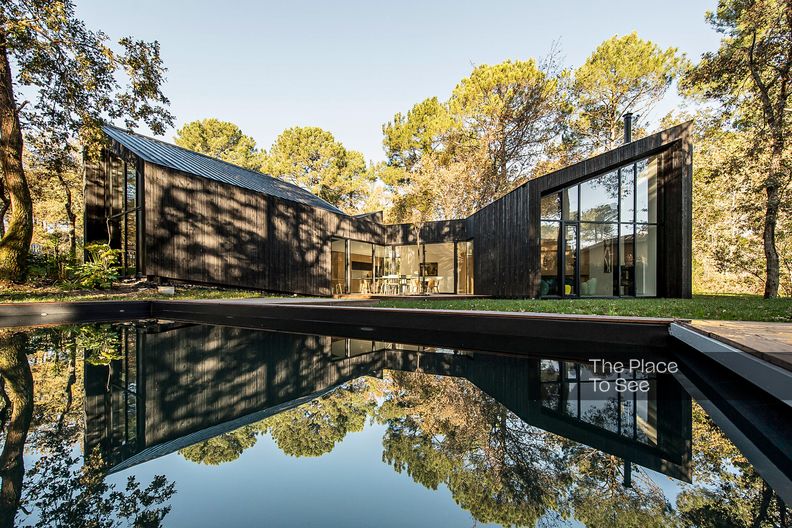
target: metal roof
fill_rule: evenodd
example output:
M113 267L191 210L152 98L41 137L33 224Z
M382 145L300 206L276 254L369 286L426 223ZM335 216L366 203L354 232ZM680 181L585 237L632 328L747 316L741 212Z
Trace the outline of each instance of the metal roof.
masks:
M243 168L221 160L185 149L169 143L144 136L106 124L102 129L111 139L119 143L134 154L147 162L243 188L284 199L328 210L340 214L346 214L333 205L302 188L290 183L256 171Z

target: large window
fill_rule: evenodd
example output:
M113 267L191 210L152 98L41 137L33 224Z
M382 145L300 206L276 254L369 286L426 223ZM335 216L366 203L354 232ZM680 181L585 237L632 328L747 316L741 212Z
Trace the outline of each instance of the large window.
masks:
M453 293L473 293L473 241L416 244L396 246L387 246L346 239L331 239L331 292L336 295L350 293L395 295Z
M346 251L347 241L344 239L333 239L331 242L331 283L332 293L335 295L347 293L347 262Z
M128 276L136 275L139 269L138 262L138 242L139 202L138 195L139 177L135 158L130 156L128 160L111 153L108 160L108 195L110 199L108 223L108 237L109 243L112 248L121 250L121 256L120 263L123 275Z
M541 200L540 255L541 280L540 291L541 296L601 297L606 296L656 296L658 199L657 157L650 157L546 195Z
M474 271L473 248L473 241L462 241L457 243L457 294L474 294Z

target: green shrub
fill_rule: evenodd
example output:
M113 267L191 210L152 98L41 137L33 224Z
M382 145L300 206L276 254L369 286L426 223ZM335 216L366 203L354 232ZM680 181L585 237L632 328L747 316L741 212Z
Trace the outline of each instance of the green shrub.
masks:
M56 281L61 278L59 273L61 264L53 255L40 253L30 253L28 256L28 279L33 282L48 281Z
M95 243L84 247L88 254L88 258L85 263L69 267L73 277L70 285L77 287L92 289L106 289L111 287L113 282L119 278L120 268L118 264L122 250L111 249L108 244Z

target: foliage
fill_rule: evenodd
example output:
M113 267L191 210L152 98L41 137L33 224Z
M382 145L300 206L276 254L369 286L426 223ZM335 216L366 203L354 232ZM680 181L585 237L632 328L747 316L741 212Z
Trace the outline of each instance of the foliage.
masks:
M389 376L392 383L377 414L377 419L386 424L387 430L383 439L383 459L398 472L406 471L416 482L435 490L442 484L447 485L457 503L469 511L478 522L514 526L531 526L551 510L562 510L561 502L565 487L570 483L568 473L564 468L564 454L555 449L550 435L523 422L466 380L431 376L417 373L391 372Z
M784 526L785 507L748 461L706 414L699 405L693 404L694 480L696 484L685 489L677 498L676 504L681 518L686 525L706 528L723 526L744 527L768 527Z
M121 340L118 328L114 324L104 323L105 324L87 325L82 325L77 328L75 338L75 346L89 364L97 366L102 365L109 365L112 361L123 359L123 352L121 349Z
M34 227L32 244L41 246L52 255L55 260L64 263L57 278L64 279L65 264L73 264L77 259L77 252L82 233L83 215L79 213L84 209L83 182L81 162L78 158L78 146L71 143L64 145L59 144L45 132L27 133L24 159L25 171L29 176L30 193L33 204Z
M61 255L47 251L44 253L32 253L28 255L28 279L34 282L49 281L56 281L63 278L66 264L65 254Z
M505 61L499 64L478 66L456 86L447 102L441 102L435 97L417 104L405 115L398 113L383 128L385 149L388 156L388 170L381 170L381 178L392 190L395 203L389 215L395 220L449 218L464 216L485 205L506 192L517 182L528 175L531 168L551 144L559 132L565 108L559 88L561 74L557 72L552 59L540 64L533 59L525 61Z
M414 300L410 299L379 301L378 306L385 307L431 309L472 310L581 314L697 319L792 322L792 299L786 298L768 301L756 296L735 295L706 296L702 295L689 299L576 299L564 300L542 299L480 299L458 300Z
M342 209L352 211L356 210L371 180L370 174L366 169L365 159L360 152L348 150L329 132L317 127L293 127L282 132L274 142L264 164L264 172L304 188L330 203Z
M756 131L751 129L739 130L730 125L728 115L705 108L692 115L668 114L661 123L661 128L692 118L695 153L693 160L693 247L695 291L702 293L724 292L745 293L761 293L764 287L765 262L762 237L764 209L762 201L756 198L762 194L762 182L766 165L766 151L755 149L761 140L755 136ZM781 291L787 296L792 296L792 212L787 202L780 207L776 228L776 243L781 264L779 280Z
M374 410L376 403L365 380L358 380L342 386L327 395L295 408L278 414L261 422L261 426L269 432L277 445L284 453L294 456L320 456L331 451L348 433L362 431L367 415Z
M180 450L178 451L185 459L196 463L208 465L218 465L236 460L244 450L256 444L258 428L251 426L245 426L232 432L224 433Z
M455 124L445 103L440 102L437 97L431 97L417 104L404 115L400 113L396 113L391 121L383 125L383 144L388 160L388 166L406 169L403 171L394 171L385 175L382 179L386 184L393 185L404 183L409 174L416 166L424 155L442 147L443 138Z
M208 118L188 123L178 130L174 140L177 145L190 150L211 156L248 169L260 170L262 163L262 154L257 150L255 141L250 137L244 134L238 126L233 123L212 118Z
M26 259L32 236L32 205L28 181L21 163L23 151L22 134L36 132L48 149L71 149L70 141L77 139L94 154L103 142L101 124L107 119L122 119L127 127L135 127L141 121L156 133L161 133L174 120L166 108L168 101L161 91L165 70L160 57L159 43L123 37L114 45L103 32L88 29L76 16L73 2L69 0L10 0L0 4L0 40L3 44L0 60L2 87L0 101L4 132L0 159L4 181L12 205L9 226L0 242L0 276L17 281L25 280ZM17 90L31 98L32 104L16 104Z
M35 508L39 516L35 527L56 526L80 526L94 528L112 528L124 526L139 528L161 526L163 518L170 512L171 506L165 505L175 492L175 484L169 482L165 476L158 475L143 489L133 475L129 476L123 490L116 489L115 485L107 483L105 479L106 465L97 450L90 454L82 467L78 469L78 459L70 454L68 444L61 443L55 451L44 455L38 460L28 476L30 483L26 489L24 504Z
M570 89L574 114L570 122L570 135L577 149L588 155L611 149L621 144L623 135L623 117L628 111L643 118L657 102L661 100L684 65L684 60L679 57L676 48L662 49L654 43L640 38L635 32L621 37L617 35L601 43L576 71Z
M244 451L256 444L258 434L269 433L279 448L288 455L299 457L316 457L330 452L348 433L362 430L367 416L372 413L376 405L376 392L373 380L359 379L343 385L328 394L289 410L282 412L253 424L222 434L180 450L180 454L186 459L199 464L218 465L238 459Z
M755 202L764 193L764 210L760 229L765 260L764 297L777 297L779 288L780 264L776 231L780 218L789 213L782 204L788 203L789 186L792 179L792 151L786 141L792 131L789 106L792 88L792 6L786 0L721 0L716 10L707 14L708 22L723 35L718 51L704 54L699 64L689 70L682 84L687 93L717 101L726 111L734 130L751 144L738 158L740 162L753 164L749 170L755 174L754 181L760 185L751 193Z
M73 275L74 284L80 287L93 289L97 288L106 289L111 287L113 282L119 278L120 268L118 264L121 253L121 251L116 249L111 249L108 244L98 243L94 243L85 247L89 257L87 261L81 264L69 267Z

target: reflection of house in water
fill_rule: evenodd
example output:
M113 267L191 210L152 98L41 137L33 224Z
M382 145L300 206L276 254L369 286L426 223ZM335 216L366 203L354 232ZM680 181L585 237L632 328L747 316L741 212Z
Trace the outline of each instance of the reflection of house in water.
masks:
M691 400L671 375L648 378L651 389L644 394L627 397L617 393L594 394L588 364L411 346L370 340L292 334L218 326L161 324L142 327L122 326L123 359L113 361L109 367L86 365L86 453L98 445L116 471L155 458L304 403L360 376L381 376L383 369L408 371L467 379L529 424L680 479L689 480L691 443Z

